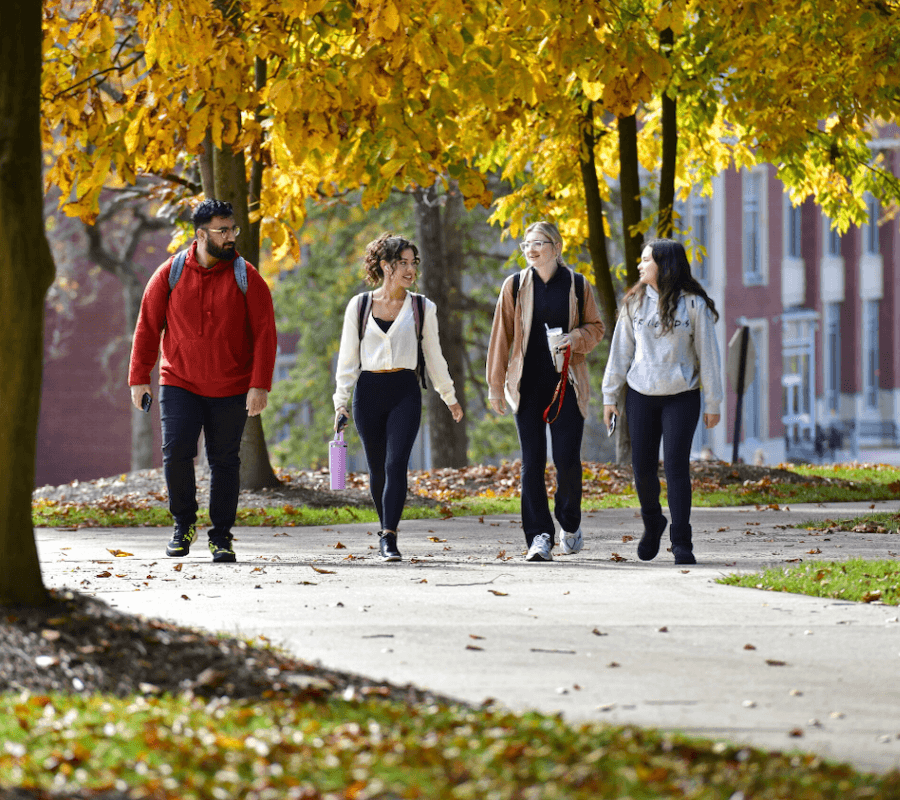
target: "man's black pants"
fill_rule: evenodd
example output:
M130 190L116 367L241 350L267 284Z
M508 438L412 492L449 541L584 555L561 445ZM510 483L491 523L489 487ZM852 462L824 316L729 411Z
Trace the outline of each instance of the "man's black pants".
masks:
M179 528L196 523L198 509L194 465L201 429L205 435L205 444L210 470L210 501L209 510L212 526L208 537L213 540L228 539L235 521L239 495L240 447L243 430L247 418L246 393L227 397L203 397L179 387L163 385L159 388L165 477L168 489L170 510Z

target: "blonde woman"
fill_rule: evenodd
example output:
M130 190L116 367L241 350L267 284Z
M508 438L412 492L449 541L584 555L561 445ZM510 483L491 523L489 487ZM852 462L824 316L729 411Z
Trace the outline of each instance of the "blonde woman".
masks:
M552 561L555 526L550 511L544 476L547 463L547 431L548 423L557 478L554 510L563 554L573 554L582 550L581 511L582 481L581 446L589 396L588 372L585 357L603 337L604 327L589 283L563 262L563 242L558 229L551 223L543 221L529 225L520 246L528 267L504 280L496 306L487 358L487 378L491 408L498 414L504 415L508 404L514 414L522 453L521 488L522 521L527 548L526 560L534 562ZM562 328L563 336L557 347L569 351L568 375L554 406L554 394L560 379L548 342L547 329ZM552 409L545 423L545 412L552 404Z

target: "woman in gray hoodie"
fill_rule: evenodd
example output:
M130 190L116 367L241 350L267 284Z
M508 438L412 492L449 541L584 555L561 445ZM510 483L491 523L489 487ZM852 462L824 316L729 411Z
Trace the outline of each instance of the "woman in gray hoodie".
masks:
M711 299L692 275L683 245L670 239L656 239L645 246L639 268L640 280L624 296L602 385L605 421L608 427L617 411L617 401L622 386L628 384L625 404L632 447L632 463L644 530L636 551L640 560L651 560L658 554L661 537L668 523L661 510L658 471L659 449L662 440L669 509L671 516L670 538L676 564L696 564L692 546L690 456L691 444L700 414L702 389L705 404L704 425L712 429L719 421L723 394L720 357L714 326L719 316Z

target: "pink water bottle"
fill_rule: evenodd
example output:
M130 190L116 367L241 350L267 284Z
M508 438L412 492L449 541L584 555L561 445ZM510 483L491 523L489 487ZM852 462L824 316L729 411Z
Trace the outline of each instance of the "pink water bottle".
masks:
M346 445L343 439L343 430L335 434L335 439L330 442L329 451L329 460L330 484L331 490L344 490L346 485L347 449Z

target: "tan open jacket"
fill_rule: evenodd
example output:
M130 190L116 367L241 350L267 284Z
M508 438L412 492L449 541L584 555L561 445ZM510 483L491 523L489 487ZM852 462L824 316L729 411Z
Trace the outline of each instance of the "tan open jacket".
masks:
M521 271L519 291L515 303L513 299L513 275L507 277L502 286L495 310L486 363L486 377L489 388L489 400L505 398L514 414L518 409L523 365L533 317L533 273L530 267ZM559 267L573 273L569 297L569 322L572 351L569 367L569 377L576 393L579 409L583 417L587 417L590 392L587 365L584 357L600 342L605 329L589 282L585 280L584 307L580 327L571 328L578 317L574 272L570 267Z

